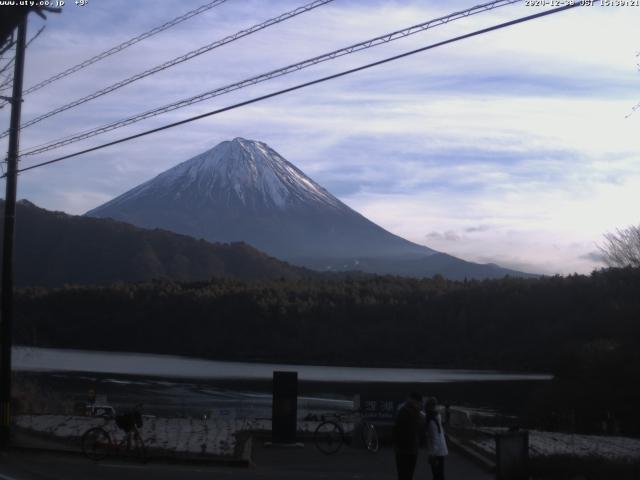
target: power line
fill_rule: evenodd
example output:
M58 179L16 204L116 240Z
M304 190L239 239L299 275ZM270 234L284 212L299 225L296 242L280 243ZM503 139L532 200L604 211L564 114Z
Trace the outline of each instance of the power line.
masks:
M0 43L0 55L5 53L8 49L12 48L16 43L15 33L16 32L12 31L11 32L7 37L4 42L7 44Z
M92 57L49 78L27 89L23 92L23 96L33 92L89 66L90 65L121 51L139 42L157 34L191 18L226 2L228 0L215 0L207 4L201 6L137 36Z
M28 48L33 41L38 38L40 34L44 31L46 25L40 28L32 37L26 44L25 48ZM4 71L8 69L13 64L15 60L15 55L0 69L0 74L4 73ZM8 49L12 47L14 42L10 42L5 49L3 49L1 53L0 51L0 55L4 54Z
M39 37L46 27L46 25L43 25L32 37L27 43L25 48L28 48L32 42L36 40Z
M55 163L87 153L125 142L208 117L294 91L384 64L435 48L500 29L515 25L577 7L583 5L575 3L516 19L442 41L417 49L361 66L287 88L202 114L123 138L50 160L19 169L19 173Z
M32 37L26 44L25 48L28 48L33 41L37 39L44 30L47 25L43 25ZM0 83L0 91L10 87L13 80L12 75L9 75L5 80ZM0 75L13 64L15 60L15 55L0 69ZM3 108L6 103L0 104L0 109Z
M12 74L11 73L7 73L4 77L4 79L0 81L0 91L2 91L8 88L10 88L13 78ZM13 59L7 64L7 68L13 64ZM5 104L0 104L0 108L3 108ZM2 71L3 73L5 69L3 67ZM0 73L1 76L3 74L1 73Z
M205 53L274 25L285 21L298 15L302 14L331 2L335 0L316 0L306 5L302 6L261 23L228 36L220 40L211 43L142 72L97 91L86 96L64 105L42 115L26 122L21 125L22 129L65 111L112 92L132 83L139 80L189 60ZM0 136L1 138L7 135L9 131L5 131Z
M490 2L421 23L417 25L390 33L309 59L225 86L214 89L137 115L92 129L81 132L27 149L21 156L33 155L54 149L119 128L165 113L175 110L278 77L327 61L362 50L367 49L421 32L433 27L446 24L450 22L476 14L522 1L523 0L500 0Z
M2 55L16 44L14 40L9 40L5 46L0 49L0 56Z
M12 75L7 75L5 79L0 83L0 91L3 91L8 89L11 88L12 81L13 79ZM1 103L0 108L2 108L7 104L2 104Z

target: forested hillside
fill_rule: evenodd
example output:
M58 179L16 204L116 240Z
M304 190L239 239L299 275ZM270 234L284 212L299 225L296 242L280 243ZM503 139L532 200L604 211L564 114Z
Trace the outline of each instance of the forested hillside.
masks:
M62 286L66 284L86 284L103 285L118 282L131 282L165 278L180 281L205 280L215 276L248 279L302 278L312 273L268 256L244 243L216 244L158 229L153 230L143 229L119 221L68 215L64 213L44 210L26 201L22 201L17 204L15 254L15 277L17 286ZM0 200L0 209L4 209L4 201Z
M17 313L21 342L46 346L142 351L191 355L220 359L247 359L336 364L360 364L417 365L531 370L552 370L567 354L583 348L602 350L602 354L615 355L634 350L640 337L640 269L602 271L583 276L455 282L439 278L420 280L395 277L332 277L295 281L246 282L220 279L201 283L158 282L97 288L71 287L53 290L23 290L18 296Z

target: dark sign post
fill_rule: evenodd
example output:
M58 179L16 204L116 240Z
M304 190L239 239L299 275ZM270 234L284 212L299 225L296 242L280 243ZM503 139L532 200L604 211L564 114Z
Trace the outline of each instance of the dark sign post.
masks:
M498 434L495 436L496 446L496 480L528 480L529 476L529 467L528 463L529 457L529 431L516 430Z
M273 392L272 415L272 440L273 444L295 444L296 440L297 412L298 382L298 372L273 371Z

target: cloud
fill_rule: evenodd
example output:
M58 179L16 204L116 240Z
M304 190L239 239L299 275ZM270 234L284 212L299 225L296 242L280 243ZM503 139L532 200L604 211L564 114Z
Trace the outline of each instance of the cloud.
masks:
M345 199L349 205L393 232L411 240L471 261L496 263L514 268L528 265L528 271L549 274L581 272L586 273L602 265L587 253L594 251L594 245L602 236L603 232L610 231L617 225L627 224L624 219L636 216L635 207L640 189L640 176L635 176L620 184L595 183L587 190L580 191L578 187L564 189L562 185L543 189L537 184L522 184L520 189L513 188L497 189L489 194L482 190L459 191L443 203L443 192L436 191L406 194L359 194ZM453 231L459 238L454 242L446 239L443 232ZM473 233L465 231L470 226L491 224L491 228L473 229ZM424 237L424 229L435 234Z
M492 227L489 225L475 225L477 226L473 226L465 228L464 231L467 233L488 232L487 231L491 230Z
M588 260L597 264L605 264L605 257L602 252L598 251L593 251L579 256L578 258L582 260Z
M462 240L462 237L457 233L450 230L445 232L431 232L425 235L426 240L444 241L449 242L454 242Z
M603 232L638 222L635 206L640 202L640 116L624 117L637 102L640 76L636 68L638 9L601 7L577 9L454 44L190 124L20 175L19 194L44 207L80 214L224 140L238 136L263 140L354 208L395 233L463 258L548 273L588 272L600 264L590 253ZM469 2L369 1L344 0L304 14L22 131L21 146L26 147L93 127L459 9L468 8ZM251 0L227 3L24 98L23 116L25 120L200 46L298 6L294 0L272 2ZM71 6L48 20L46 32L28 49L25 87L199 5L159 3L152 9L123 0L113 0L78 8ZM471 17L376 48L354 54L33 158L24 158L23 166L81 149L416 48L491 24L541 11L514 5ZM0 123L8 124L8 110L0 109ZM34 32L41 22L34 17L29 29Z

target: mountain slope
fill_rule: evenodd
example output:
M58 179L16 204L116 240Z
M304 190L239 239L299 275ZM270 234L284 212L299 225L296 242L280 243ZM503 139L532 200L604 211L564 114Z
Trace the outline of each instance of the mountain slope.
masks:
M360 257L356 259L299 259L298 264L314 270L329 272L349 272L355 270L368 273L397 275L407 277L432 277L439 274L450 280L479 279L495 279L502 278L507 275L515 277L536 277L533 275L504 268L494 264L480 264L466 261L444 253L438 252L428 256L382 257Z
M321 257L346 258L359 255L380 256L415 254L428 255L433 253L431 249L410 242L388 232L348 207L265 144L236 138L182 163L107 203L88 212L88 216L113 218L148 228L162 228L212 241L244 241L263 251L280 258L290 260L302 257Z
M67 215L63 213L47 211L23 200L17 203L15 255L16 286L61 286L65 284L107 284L120 281L125 282L158 279L180 279L184 281L207 280L214 276L244 279L274 279L282 277L296 279L311 275L307 270L292 266L266 255L243 243L238 243L227 245L213 244L168 231L143 229L118 221ZM4 208L4 201L0 200L0 208Z
M408 241L385 230L347 206L264 143L238 138L221 143L212 149L180 164L87 213L88 216L112 218L148 228L161 228L212 241L244 241L265 252L295 264L325 271L361 270L372 273L387 273L421 277L439 273L453 279L474 278L492 278L523 274L491 265L474 264Z

